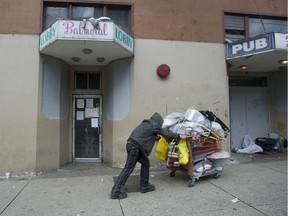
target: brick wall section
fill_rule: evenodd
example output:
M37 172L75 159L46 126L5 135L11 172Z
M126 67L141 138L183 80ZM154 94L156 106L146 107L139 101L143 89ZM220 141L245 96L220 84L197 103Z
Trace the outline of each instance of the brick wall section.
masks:
M42 18L41 16L42 6L41 0L0 0L0 34L33 34L40 34L40 25Z
M245 14L257 14L278 16L285 17L287 16L286 10L287 6L286 0L279 0L275 1L267 0L214 0L157 0L146 0L144 1L138 0L135 7L134 26L134 37L147 39L151 38L169 40L192 41L199 42L210 42L223 43L224 39L223 14L224 11L244 13Z
M134 25L133 32L133 38L170 40L223 43L224 38L223 27L223 12L225 11L242 13L247 14L256 14L287 17L287 0L281 0L274 1L268 0L192 0L126 0L110 0L104 2L130 4L133 6L132 15L132 21ZM42 0L0 0L0 34L38 34L41 32L42 12ZM89 2L100 2L95 0L88 1Z

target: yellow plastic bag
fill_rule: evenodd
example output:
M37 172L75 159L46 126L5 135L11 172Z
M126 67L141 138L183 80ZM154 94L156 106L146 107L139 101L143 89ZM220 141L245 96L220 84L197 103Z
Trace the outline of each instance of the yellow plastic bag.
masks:
M167 157L168 149L168 144L165 138L161 136L161 137L158 142L156 146L156 149L155 154L156 158L161 159L159 160L163 160L165 161Z
M181 165L185 165L188 164L189 160L189 151L187 145L187 141L182 139L181 139L178 144L178 152L179 162Z

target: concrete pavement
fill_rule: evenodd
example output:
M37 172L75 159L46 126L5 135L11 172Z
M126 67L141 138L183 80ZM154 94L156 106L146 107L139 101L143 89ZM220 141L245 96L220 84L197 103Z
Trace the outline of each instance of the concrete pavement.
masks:
M13 177L7 180L4 176L0 178L0 216L54 216L58 215L65 216L130 216L187 215L211 216L220 215L250 216L276 215L280 216L287 215L287 157L282 157L255 159L255 155L239 155L226 164L220 178L204 177L199 179L193 187L187 187L188 179L187 173L177 172L174 177L170 177L170 171L164 167L160 168L151 168L151 183L156 184L156 191L145 194L139 193L139 169L135 171L128 180L125 189L128 193L128 198L121 200L111 200L109 194L115 178L119 173L121 169L115 169L103 164L72 164L56 171L32 177Z

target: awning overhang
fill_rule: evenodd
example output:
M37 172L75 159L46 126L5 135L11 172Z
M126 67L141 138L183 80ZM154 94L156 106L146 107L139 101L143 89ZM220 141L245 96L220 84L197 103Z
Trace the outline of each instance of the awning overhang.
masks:
M287 46L288 48L287 39L288 38L287 34L277 33L271 33L267 34L261 35L255 37L226 44L226 59L228 66L228 72L237 72L241 71L250 72L271 72L280 70L287 69L287 64L285 65L281 64L280 61L287 59ZM242 66L246 66L246 69L241 69Z
M40 35L40 46L39 53L55 57L61 59L71 65L106 65L112 61L118 59L132 57L134 53L134 39L114 23L111 21L101 21L96 29L92 22L83 23L83 21L71 20L58 20L47 29Z

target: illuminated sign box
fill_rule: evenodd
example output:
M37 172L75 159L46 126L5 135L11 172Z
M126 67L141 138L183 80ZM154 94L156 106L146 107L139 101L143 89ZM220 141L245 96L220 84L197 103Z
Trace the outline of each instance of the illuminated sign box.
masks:
M274 32L266 34L261 35L251 38L237 41L232 43L226 44L226 59L231 59L240 57L253 55L255 54L262 53L277 49L283 50L287 49L288 45L287 44L288 39L287 34L277 33L272 33Z

